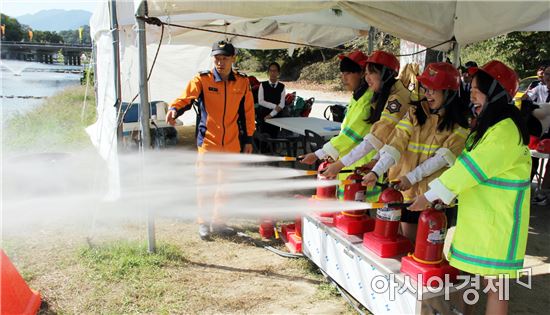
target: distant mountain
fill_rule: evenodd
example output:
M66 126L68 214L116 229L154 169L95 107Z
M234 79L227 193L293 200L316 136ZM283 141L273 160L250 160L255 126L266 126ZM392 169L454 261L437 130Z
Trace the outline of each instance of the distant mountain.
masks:
M72 30L84 25L88 25L92 13L84 10L67 10L53 9L51 10L43 10L33 14L26 14L15 18L20 22L18 23L29 25L33 30L48 31L55 31Z

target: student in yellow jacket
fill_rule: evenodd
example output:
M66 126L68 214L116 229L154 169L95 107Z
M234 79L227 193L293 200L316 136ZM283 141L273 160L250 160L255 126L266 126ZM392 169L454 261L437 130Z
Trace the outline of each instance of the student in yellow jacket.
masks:
M339 156L347 154L352 149L361 142L363 138L369 131L372 125L364 119L370 115L371 109L369 102L372 97L372 91L369 90L364 77L364 71L368 57L360 51L354 51L346 55L339 56L340 60L340 65L341 79L347 91L354 92L348 106L346 115L341 125L341 130L339 134L331 139L321 149L305 155L301 161L302 163L311 165L319 159L325 159L330 158L337 160ZM366 157L350 167L353 167L362 165L371 159ZM343 188L339 189L339 196L342 196Z
M166 122L175 125L175 119L191 108L194 102L198 102L200 119L197 129L197 147L199 153L218 152L238 153L242 151L246 153L252 153L252 139L255 129L255 123L254 102L247 77L233 70L231 65L235 62L236 50L232 44L224 41L220 41L213 44L211 55L214 63L214 69L207 71L203 71L196 75L188 84L182 95L172 102L166 117ZM206 174L206 167L200 155L197 165L198 188L197 198L201 212L198 219L200 237L204 240L209 240L212 231L222 234L233 234L234 231L220 221L218 210L221 206L223 198L223 191L219 190L215 192L214 197L202 191L204 184L211 180L211 176ZM223 178L223 169L217 165L209 167L217 167L216 181L219 185Z
M399 61L393 54L382 51L374 51L367 61L367 65L365 78L369 85L369 89L373 91L372 99L369 100L370 110L368 116L363 117L371 127L369 131L363 138L360 144L354 147L349 153L339 155L340 159L331 165L323 174L328 177L334 177L344 168L363 160L367 157L372 157L375 151L380 150L387 142L395 127L408 110L410 102L410 92L403 84L400 80L396 79L399 69Z
M389 170L389 181L398 181L397 188L403 192L405 202L410 202L428 190L428 183L439 176L444 170L453 165L458 155L462 152L468 133L468 122L466 118L467 107L463 104L458 96L458 92L460 81L460 73L450 64L442 62L429 64L424 71L422 75L417 77L425 92L425 98L410 108L408 112L398 124L390 137L390 141L379 151L380 155L379 159L370 172L364 176L364 183L368 186L373 185L377 179ZM418 212L403 210L401 224L403 235L407 237L414 242L416 234L416 227L419 217Z
M515 278L519 276L517 272L523 267L529 224L530 176L531 164L530 153L528 148L529 134L518 109L514 106L512 101L518 86L518 77L514 71L499 61L491 61L481 68L472 68L473 79L470 98L477 116L477 123L466 142L466 147L453 166L429 184L430 190L419 197L408 209L419 212L438 199L448 205L458 196L458 219L448 258L451 265L463 271L484 276L484 284L497 281L494 277L501 275ZM507 300L499 300L499 296L505 288L493 285L494 290L488 290L486 314L506 314L508 307ZM502 279L498 279L504 286Z

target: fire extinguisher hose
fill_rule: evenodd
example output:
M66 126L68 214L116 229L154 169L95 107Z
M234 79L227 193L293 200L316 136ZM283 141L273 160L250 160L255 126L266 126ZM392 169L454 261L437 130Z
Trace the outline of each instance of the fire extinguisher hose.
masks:
M362 217L366 214L365 213L364 211L363 214L358 214L350 213L345 211L341 211L341 214L346 216L353 217Z
M419 258L418 258L413 254L410 253L407 255L417 262L424 264L433 265L435 265L440 263L445 259L443 258L442 258L436 261L429 261L423 260Z

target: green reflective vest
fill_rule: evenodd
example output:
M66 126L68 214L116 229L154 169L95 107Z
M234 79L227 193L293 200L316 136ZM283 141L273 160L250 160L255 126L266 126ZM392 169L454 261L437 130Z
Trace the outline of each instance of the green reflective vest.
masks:
M352 149L363 141L363 139L370 131L372 124L365 121L369 116L371 111L370 101L374 92L367 90L357 101L352 97L348 106L346 115L341 125L341 130L338 135L330 139L330 143L334 149L338 151L340 157L344 156L349 153ZM373 158L377 151L373 151L345 169L354 169L367 163ZM366 201L377 201L380 190L377 185L372 189L368 189L365 196ZM338 191L338 197L341 198L343 197L344 186L340 184ZM338 179L342 180L349 176L349 173L342 173L338 175Z
M521 143L520 133L512 120L508 118L490 127L475 147L469 151L464 150L454 165L441 175L439 181L448 189L458 195L458 218L448 260L452 266L464 271L485 276L508 275L513 278L517 277L516 271L522 268L526 247L529 223L531 158L529 148Z

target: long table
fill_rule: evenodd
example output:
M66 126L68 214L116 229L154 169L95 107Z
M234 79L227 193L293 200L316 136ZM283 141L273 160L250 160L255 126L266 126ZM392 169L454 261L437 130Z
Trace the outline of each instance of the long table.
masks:
M312 131L316 133L325 138L329 138L339 134L341 125L341 123L319 118L311 117L288 117L286 118L274 118L265 120L265 122L270 124L290 131L301 135L305 135L305 130L307 129Z

